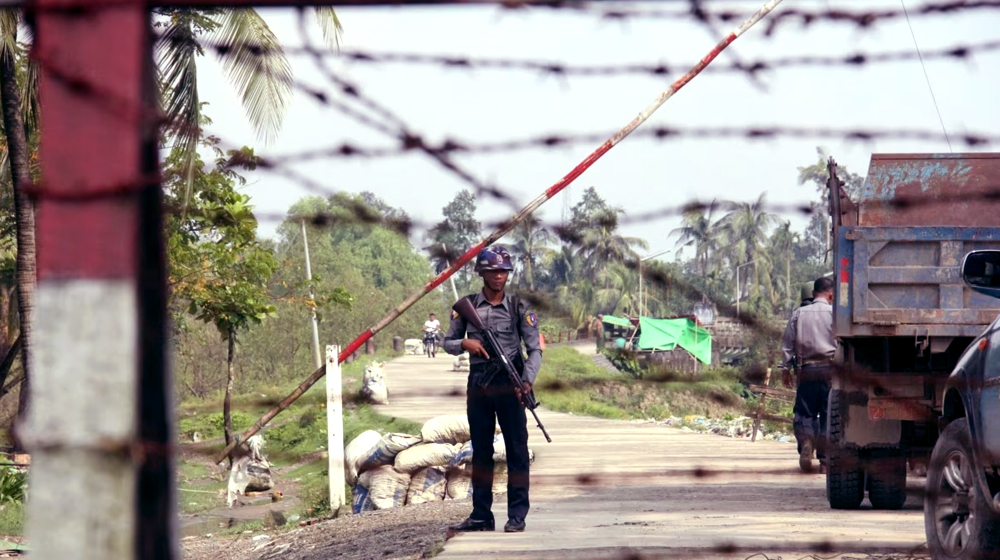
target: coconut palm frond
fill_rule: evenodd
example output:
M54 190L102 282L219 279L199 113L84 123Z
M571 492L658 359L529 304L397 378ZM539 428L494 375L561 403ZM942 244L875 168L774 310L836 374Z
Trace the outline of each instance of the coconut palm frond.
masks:
M38 64L33 58L29 58L26 65L26 70L21 88L20 109L26 130L31 131L38 131L40 124L40 104L39 95L40 69Z
M197 146L200 135L201 108L198 94L197 69L196 58L204 53L198 42L194 19L191 14L177 13L171 20L157 45L157 66L168 135L173 137L175 145L180 147L188 170L192 169L197 156ZM184 198L185 208L190 198L193 181L190 171L187 176Z
M343 32L342 24L337 16L333 7L326 6L315 8L315 14L324 39L331 47L339 48L340 44L340 39Z
M20 20L19 11L14 8L6 7L0 9L0 55L8 55L16 57L18 49L17 42L17 34Z
M249 121L261 139L266 143L273 141L280 130L283 117L292 94L293 80L291 66L284 54L278 39L260 15L254 9L240 8L224 10L220 27L214 34L214 43L226 46L219 50L225 72L240 96Z

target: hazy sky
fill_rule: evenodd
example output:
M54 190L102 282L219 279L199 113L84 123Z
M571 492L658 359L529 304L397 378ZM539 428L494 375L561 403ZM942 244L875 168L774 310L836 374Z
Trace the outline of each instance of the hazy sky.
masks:
M614 132L634 117L678 76L553 77L521 70L468 70L421 65L353 63L332 54L326 58L331 68L404 118L411 127L433 141L449 137L474 142L527 138L549 133ZM694 20L632 19L623 22L605 21L592 14L542 9L511 11L494 7L340 8L344 49L556 61L571 64L666 64L680 70L707 53L718 39ZM796 167L816 162L816 147L821 145L852 171L864 174L872 152L949 152L945 142L887 140L864 143L818 138L767 140L678 138L662 141L634 136L623 141L539 213L544 220L556 223L589 185L630 215L679 206L691 200L751 200L766 191L769 203L786 205L812 199L814 190L797 184ZM764 73L756 83L741 74L704 72L661 108L645 127L784 126L942 130L920 65L916 60L854 67L792 67ZM350 144L393 147L396 143L298 92L291 102L279 139L266 147L251 131L236 96L210 55L199 67L200 93L214 122L209 131L233 145L253 145L260 155L277 156ZM465 184L424 155L377 159L325 158L293 166L329 191L372 191L392 205L404 208L419 225L441 220L441 209ZM893 20L863 31L850 24L822 22L807 28L789 22L768 38L760 25L737 40L715 63L806 55L846 55L858 52L914 52L913 38L905 20ZM926 59L926 68L948 133L999 131L1000 54L986 51L967 61ZM559 179L595 148L597 143L567 147L455 158L482 180L496 183L522 205ZM919 3L907 0L914 32L922 52L996 39L1000 15L995 9L932 17L912 15ZM272 236L279 217L299 198L311 193L297 183L269 172L251 174L247 190L262 215L261 233ZM680 220L672 218L624 225L624 233L647 239L652 253L674 247L668 235ZM264 10L264 16L286 47L302 45L297 14L289 10ZM296 81L337 94L308 55L291 55ZM785 0L784 8L899 9L899 2L848 1L808 2ZM512 211L509 205L483 195L477 216L485 222L506 218ZM637 8L679 9L684 3L629 3ZM710 3L713 7L735 6L750 14L758 2ZM317 45L322 41L310 16L308 24ZM805 218L785 213L801 229ZM969 151L953 138L954 152Z

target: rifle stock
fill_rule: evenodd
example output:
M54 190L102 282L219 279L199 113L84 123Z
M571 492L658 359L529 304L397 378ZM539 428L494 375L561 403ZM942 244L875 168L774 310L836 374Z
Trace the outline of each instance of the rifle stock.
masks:
M486 326L468 298L462 298L453 305L453 310L469 323L483 332L486 349L491 361L499 361L508 375L513 387L522 388L523 382L520 376L501 347L494 331ZM542 432L548 443L552 441L537 415L535 409L538 405L534 398L533 393L527 393L519 391L521 403L530 411L534 418L538 427Z

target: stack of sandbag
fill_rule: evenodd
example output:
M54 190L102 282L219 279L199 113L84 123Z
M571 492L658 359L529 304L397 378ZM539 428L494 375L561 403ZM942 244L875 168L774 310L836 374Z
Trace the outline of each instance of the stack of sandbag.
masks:
M369 403L383 405L388 403L387 389L382 367L385 363L374 361L368 364L364 370L362 387L359 394Z
M469 371L470 365L469 353L463 353L456 357L453 363L453 371Z
M471 468L472 452L469 424L466 415L448 415L433 418L424 424L419 435L393 433L382 435L375 431L365 431L348 444L345 450L347 481L354 489L352 509L356 513L405 505L471 497ZM496 465L493 490L496 494L506 492L506 453L502 436L498 433L494 439L494 458ZM533 461L533 454L529 449L529 456Z

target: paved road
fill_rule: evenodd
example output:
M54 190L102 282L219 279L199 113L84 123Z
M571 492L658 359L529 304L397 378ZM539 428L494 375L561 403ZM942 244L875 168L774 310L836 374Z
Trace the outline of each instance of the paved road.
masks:
M788 559L826 550L867 554L908 551L924 543L919 489L924 479L910 480L910 495L902 512L873 511L865 504L859 512L831 511L826 504L824 476L799 474L793 445L781 442L740 440L641 423L588 418L539 409L539 414L554 441L547 444L529 418L529 444L537 455L531 471L531 509L524 534L484 533L462 534L448 541L440 558L625 558L623 551L638 551L642 558L745 558L757 552ZM452 357L442 354L436 359L409 355L385 365L390 402L381 411L420 422L441 414L464 414L465 374L451 371ZM506 519L505 496L495 501L494 513L500 524Z

